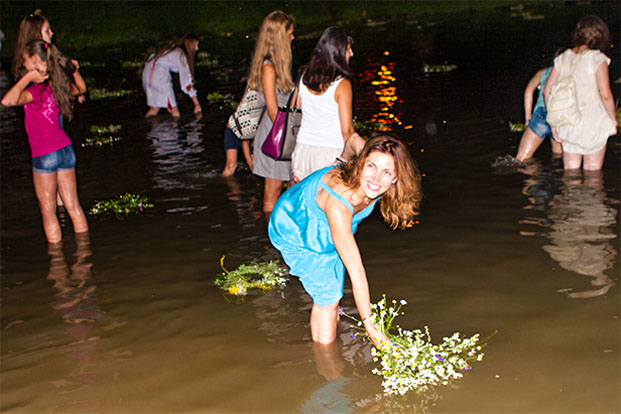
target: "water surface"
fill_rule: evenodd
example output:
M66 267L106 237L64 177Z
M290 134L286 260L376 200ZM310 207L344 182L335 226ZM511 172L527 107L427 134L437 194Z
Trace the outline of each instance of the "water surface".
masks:
M375 119L407 143L423 172L424 204L418 225L405 231L390 231L376 210L359 228L357 235L374 301L386 296L409 301L400 325L412 329L428 325L436 340L455 331L486 336L498 330L486 349L486 358L456 384L403 398L382 398L380 380L371 374L370 345L351 338L352 328L342 320L336 346L325 351L312 346L308 324L311 301L295 278L285 288L237 300L227 297L213 285L224 254L227 267L279 257L268 241L261 206L262 182L243 168L230 181L218 177L223 164L222 131L229 111L205 104L203 119L192 118L186 97L179 96L183 117L175 121L163 114L154 120L143 120L144 100L133 71L106 78L105 69L84 67L84 74L99 85L128 83L138 90L134 96L85 103L67 128L77 150L79 192L85 210L96 201L127 192L147 194L156 205L153 211L118 220L114 217L89 217L90 238L74 238L68 218L63 218L65 235L63 248L47 250L30 176L30 162L21 109L2 110L2 218L1 411L10 412L436 412L620 412L619 248L620 148L618 136L610 139L603 173L584 176L565 174L545 142L532 163L517 169L491 169L495 157L515 152L520 136L510 132L506 123L522 118L522 90L531 75L552 56L550 41L536 42L530 33L534 22L516 22L502 11L482 24L475 15L461 27L443 21L432 37L413 22L398 27L350 28L355 39L355 115L360 119ZM211 91L242 93L237 79L244 73L218 49L213 52L221 57L222 68L197 70L202 97ZM104 125L121 123L120 142L97 149L80 147L92 125ZM295 43L296 63L303 63L316 39L299 39ZM457 71L424 75L423 64L457 64ZM343 310L356 314L350 287L346 284ZM565 30L558 15L549 16L550 29ZM618 56L613 56L611 80L619 78ZM493 27L503 35L488 40Z

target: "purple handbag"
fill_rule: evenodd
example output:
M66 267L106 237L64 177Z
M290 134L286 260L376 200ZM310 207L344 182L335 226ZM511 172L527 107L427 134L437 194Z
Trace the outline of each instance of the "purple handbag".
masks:
M297 134L301 125L302 111L296 106L297 96L296 92L299 81L299 77L288 101L286 107L280 107L278 111L272 127L266 139L261 148L263 153L273 159L279 161L290 161L293 151L295 147ZM291 105L294 95L296 96L293 106Z

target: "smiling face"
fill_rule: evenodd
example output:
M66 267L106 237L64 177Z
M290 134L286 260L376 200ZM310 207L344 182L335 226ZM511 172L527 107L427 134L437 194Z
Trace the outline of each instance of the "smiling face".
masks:
M51 28L49 23L46 19L41 27L41 39L47 42L47 43L51 43L53 34L54 34Z
M392 186L396 176L395 164L392 155L377 151L373 151L368 155L363 168L360 174L360 181L361 189L366 197L370 199L374 199L383 194Z

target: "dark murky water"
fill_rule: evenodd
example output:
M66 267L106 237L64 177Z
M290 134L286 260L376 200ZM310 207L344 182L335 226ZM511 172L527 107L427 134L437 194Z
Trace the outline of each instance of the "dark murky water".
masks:
M229 266L278 257L268 240L261 205L262 182L243 169L231 181L218 178L223 163L222 132L228 111L204 104L205 117L199 121L186 114L176 122L164 115L153 121L143 120L143 95L86 103L67 127L78 154L78 179L82 206L126 192L143 193L154 200L154 211L124 219L90 217L90 240L75 239L66 217L63 249L48 253L31 182L29 153L20 110L2 110L2 293L1 336L2 342L2 412L567 412L620 412L619 238L620 148L618 136L611 138L602 175L567 176L544 144L533 162L518 170L494 170L489 166L497 156L515 152L520 135L508 131L507 120L522 120L522 89L530 77L552 55L547 42L533 42L527 22L502 27L493 44L488 38L490 29L442 31L429 40L412 23L392 32L388 26L355 31L356 113L359 119L378 119L408 143L424 174L425 205L418 226L403 232L390 231L377 212L361 225L357 235L375 301L383 294L409 301L400 324L408 329L428 325L437 338L455 331L485 336L497 330L482 361L458 383L404 399L381 398L380 379L370 374L369 345L350 338L351 328L343 321L339 341L331 353L318 353L311 344L308 325L311 302L295 279L285 289L247 297L244 302L230 301L213 284L223 254ZM226 71L198 70L202 89L237 92L240 69L222 57ZM119 143L97 149L80 147L92 125L122 124ZM422 63L456 63L458 70L445 74L422 74ZM303 63L315 39L296 40L296 59ZM612 53L611 80L619 79L619 58ZM353 297L347 287L342 307L354 313ZM84 68L85 75L100 80L106 70ZM326 381L329 371L341 373L340 379ZM182 112L189 113L186 97L181 96ZM515 43L525 37L530 45Z

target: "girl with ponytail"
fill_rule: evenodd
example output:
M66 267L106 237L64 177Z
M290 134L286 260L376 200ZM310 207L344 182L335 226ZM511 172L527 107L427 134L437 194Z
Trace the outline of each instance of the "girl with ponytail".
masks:
M86 93L86 85L78 70L77 64L61 54L55 46L43 40L37 39L27 44L21 57L26 72L4 96L1 102L3 106L24 106L25 116L25 126L32 154L33 182L43 221L43 225L48 242L53 243L60 242L62 236L59 222L56 213L56 193L59 192L72 221L75 233L82 233L88 231L88 225L78 197L75 171L76 157L71 141L60 125L60 113L71 121L73 108L73 96Z

